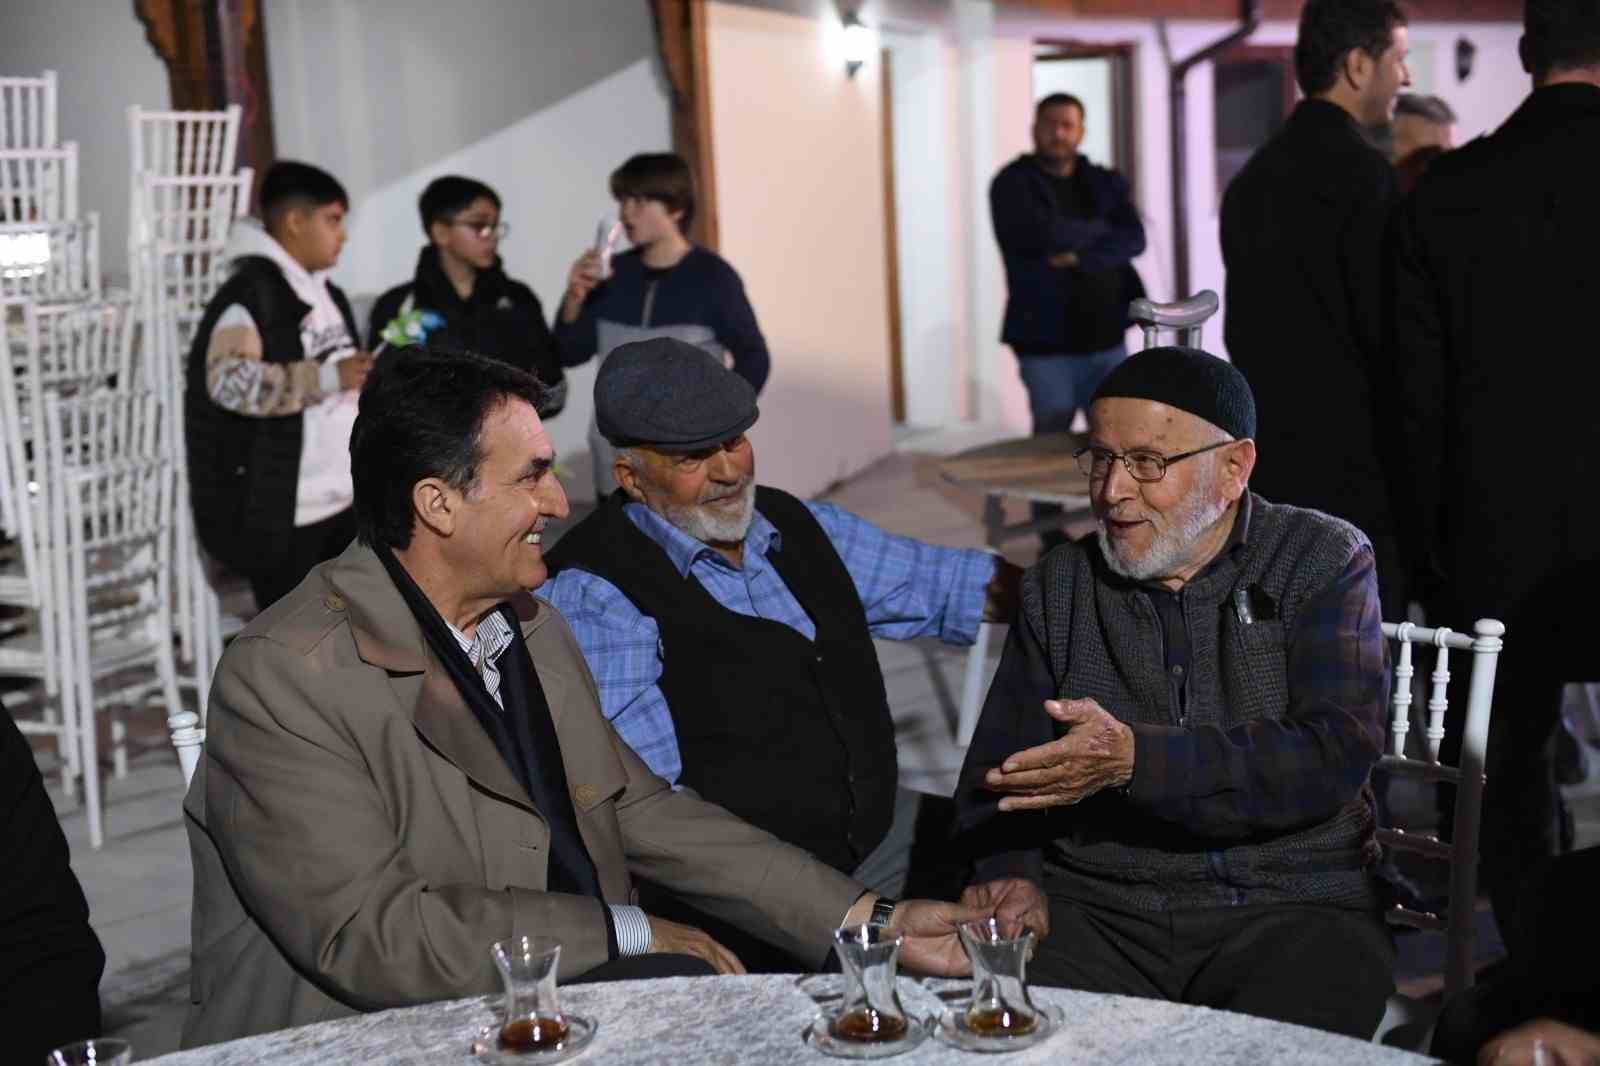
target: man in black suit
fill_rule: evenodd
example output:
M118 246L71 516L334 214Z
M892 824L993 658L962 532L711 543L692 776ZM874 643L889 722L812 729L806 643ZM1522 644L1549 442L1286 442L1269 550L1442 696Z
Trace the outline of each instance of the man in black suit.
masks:
M1395 198L1395 177L1389 161L1370 144L1362 129L1388 123L1398 91L1408 84L1406 18L1393 0L1309 0L1302 12L1295 50L1296 77L1305 96L1280 131L1257 152L1226 190L1221 213L1221 238L1226 271L1225 343L1231 360L1248 377L1262 413L1257 433L1260 457L1251 487L1273 501L1322 510L1355 523L1373 542L1385 619L1403 618L1406 599L1382 462L1383 432L1378 406L1389 392L1380 375L1380 283L1384 229Z
M1599 679L1591 636L1592 605L1600 588L1600 512L1591 495L1600 476L1600 425L1592 409L1600 384L1600 367L1585 320L1600 299L1594 255L1600 244L1600 6L1593 0L1527 0L1521 56L1535 90L1499 130L1436 160L1396 219L1392 322L1406 438L1395 456L1404 461L1405 539L1416 567L1441 589L1460 625L1483 615L1505 619L1508 633L1495 692L1480 848L1484 880L1513 957L1529 943L1520 913L1539 895L1537 870L1558 848L1559 797L1550 763L1563 682Z
M100 1034L101 1015L98 986L106 959L89 921L87 904L78 880L70 868L68 847L29 744L7 710L0 709L0 1032L4 1033L6 1061L40 1063L52 1048Z

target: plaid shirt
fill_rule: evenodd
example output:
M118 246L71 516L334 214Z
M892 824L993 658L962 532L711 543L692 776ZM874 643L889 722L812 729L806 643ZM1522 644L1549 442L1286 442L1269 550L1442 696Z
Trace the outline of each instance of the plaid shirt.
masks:
M1338 577L1303 605L1286 635L1289 711L1282 719L1249 721L1227 728L1179 724L1186 695L1181 684L1173 688L1174 725L1130 724L1135 744L1133 777L1126 790L1129 802L1207 842L1231 842L1317 824L1333 816L1357 795L1382 751L1389 680L1373 553L1362 545ZM1030 625L1014 625L984 709L998 699L1011 707L1038 708L1061 691L1046 652ZM1171 596L1164 587L1153 597L1168 652L1165 665L1188 668L1181 610L1162 609L1161 596ZM981 863L981 877L1005 876L1022 872L1015 852ZM1228 543L1206 570L1246 544L1249 507L1242 509ZM996 765L1008 752L994 752Z
M896 639L936 636L947 643L969 645L975 640L996 558L985 551L940 547L893 535L831 504L806 502L853 578L873 637ZM658 684L663 672L661 643L655 619L642 614L617 586L584 570L566 569L538 591L565 616L597 681L603 710L625 740L656 773L675 785L683 767L668 703ZM779 621L814 640L814 624L766 556L780 545L780 532L757 510L746 538L742 570L642 505L630 502L623 511L636 526L662 548L681 575L696 579L721 606L744 615Z

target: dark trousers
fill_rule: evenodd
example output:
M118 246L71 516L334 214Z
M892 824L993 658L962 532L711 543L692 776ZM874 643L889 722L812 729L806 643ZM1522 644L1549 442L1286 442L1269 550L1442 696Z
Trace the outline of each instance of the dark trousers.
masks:
M322 521L293 529L289 547L280 564L272 568L247 574L258 610L264 610L295 588L315 566L342 553L356 535L356 521L353 508L348 508Z
M1051 929L1028 968L1030 983L1090 991L1162 999L1252 1015L1369 1039L1382 1019L1393 984L1394 949L1391 935L1377 913L1314 905L1262 905L1156 912L1113 909L1060 894L1047 876Z

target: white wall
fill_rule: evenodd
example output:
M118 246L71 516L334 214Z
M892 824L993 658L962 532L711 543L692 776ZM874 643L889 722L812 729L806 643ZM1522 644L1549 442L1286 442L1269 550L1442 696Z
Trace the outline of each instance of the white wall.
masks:
M638 0L549 0L442 5L429 0L271 0L266 6L278 155L322 165L341 179L352 197L351 235L334 277L352 294L370 296L411 276L423 240L416 199L430 179L457 172L484 180L499 192L511 231L500 247L509 273L532 286L550 316L558 305L570 264L593 240L596 219L614 205L607 188L608 173L635 152L671 150L670 117L648 5ZM549 425L574 495L590 495L585 430L591 415L594 363L568 372L569 404Z
M171 105L166 67L151 47L130 3L108 3L103 0L6 0L0 18L0 75L35 76L47 68L58 72L59 138L79 143L80 210L100 212L102 268L113 283L124 283L127 275L126 252L130 175L126 108L133 104L163 110Z
M889 358L880 68L875 58L850 78L844 68L839 20L829 1L798 15L712 0L707 6L709 84L721 251L742 277L772 353L772 375L761 397L761 418L752 432L761 481L809 496L890 452Z
M970 417L968 339L962 226L950 206L958 201L962 179L954 118L958 107L954 49L939 32L930 30L886 33L881 41L891 52L891 91L894 137L893 145L902 355L907 425L922 427L940 426Z

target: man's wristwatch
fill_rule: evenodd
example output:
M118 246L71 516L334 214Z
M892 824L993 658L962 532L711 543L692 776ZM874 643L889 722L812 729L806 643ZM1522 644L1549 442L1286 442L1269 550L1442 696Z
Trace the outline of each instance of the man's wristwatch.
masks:
M867 924L877 926L887 927L891 920L899 901L886 896L879 896L874 903Z

